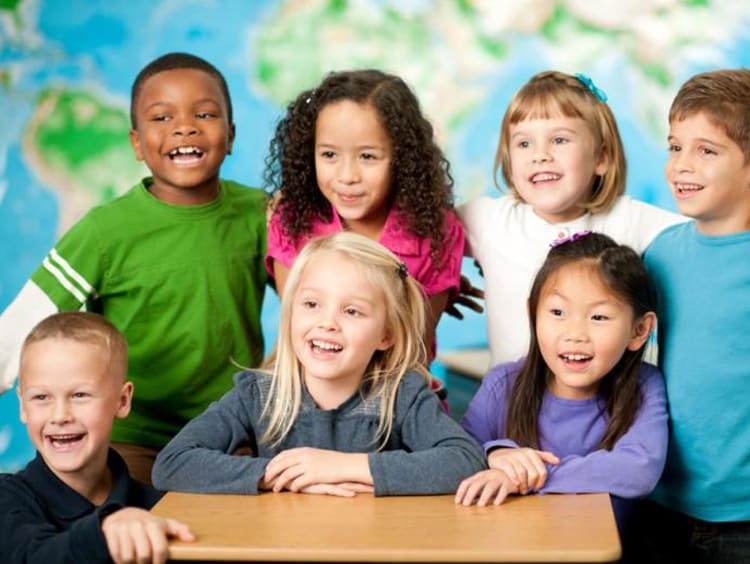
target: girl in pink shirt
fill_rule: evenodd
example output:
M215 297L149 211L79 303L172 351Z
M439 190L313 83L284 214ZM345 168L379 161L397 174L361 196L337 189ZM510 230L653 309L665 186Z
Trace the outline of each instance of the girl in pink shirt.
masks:
M428 299L426 347L435 356L434 330L451 295L458 290L464 242L463 230L453 211L453 182L447 161L433 138L433 128L421 112L417 97L399 77L374 70L332 72L314 89L305 91L289 104L286 114L277 125L266 162L265 179L275 196L269 218L266 266L275 280L277 292L281 297L289 269L306 242L313 238L344 230L355 232L377 241L392 251L406 266L410 275L420 283Z

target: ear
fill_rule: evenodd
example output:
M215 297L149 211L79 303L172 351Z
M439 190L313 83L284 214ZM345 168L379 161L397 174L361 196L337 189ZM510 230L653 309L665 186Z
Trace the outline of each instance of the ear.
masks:
M609 157L603 146L600 151L599 160L596 166L595 171L596 176L603 176L608 170L610 164L609 161Z
M21 386L20 385L16 387L16 391L19 403L19 417L22 423L27 424L28 417L26 411L22 396Z
M234 123L231 123L229 127L228 138L228 144L227 153L228 155L232 154L233 143L234 143L236 132L236 128Z
M391 332L386 332L383 336L379 344L378 345L376 350L384 351L392 347L394 343L394 341L390 333Z
M635 321L633 328L633 334L628 344L627 349L631 351L636 351L643 346L654 329L656 324L656 316L654 312L648 312Z
M133 383L129 381L126 381L121 388L118 399L118 405L116 413L116 417L122 419L127 417L130 411L134 387Z
M137 160L142 162L144 159L142 149L141 151L140 137L136 129L131 129L129 132L129 139Z

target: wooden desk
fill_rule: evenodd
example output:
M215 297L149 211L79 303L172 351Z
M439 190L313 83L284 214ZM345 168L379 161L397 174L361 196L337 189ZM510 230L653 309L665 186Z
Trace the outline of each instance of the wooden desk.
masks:
M454 505L452 496L400 497L377 498L362 494L351 498L285 493L254 496L227 496L169 493L151 510L158 515L175 517L188 524L198 539L193 543L171 542L170 558L180 560L215 560L341 562L607 562L619 559L620 545L609 497L605 494L525 496L511 498L499 507L464 507Z

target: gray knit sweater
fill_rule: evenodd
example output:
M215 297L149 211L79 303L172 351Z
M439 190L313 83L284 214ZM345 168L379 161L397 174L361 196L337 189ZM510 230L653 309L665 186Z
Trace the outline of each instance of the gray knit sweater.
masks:
M305 391L299 415L290 432L279 445L273 447L257 442L267 428L267 421L260 416L270 388L270 377L260 372L246 371L236 375L234 388L202 414L188 423L167 445L157 458L152 477L154 486L161 489L205 493L234 493L257 494L259 482L270 459L284 450L303 446L347 452L367 453L376 495L453 494L462 480L485 467L484 455L477 443L453 420L444 412L436 395L428 389L425 379L417 373L409 373L403 379L398 390L393 428L387 446L378 452L376 434L379 412L378 400L363 400L358 392L336 409L324 411L317 408L312 398ZM231 455L241 446L249 446L257 456L235 456Z

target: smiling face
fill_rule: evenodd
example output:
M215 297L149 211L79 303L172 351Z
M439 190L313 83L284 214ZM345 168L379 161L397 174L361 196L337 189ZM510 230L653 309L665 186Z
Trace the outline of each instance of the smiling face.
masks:
M386 131L380 122L376 111L370 104L360 104L347 99L329 104L321 109L316 122L315 135L315 166L317 183L324 196L335 209L347 229L377 239L388 215L391 176L392 144Z
M217 80L206 72L194 69L176 69L157 73L144 81L134 107L136 126L130 133L130 140L138 160L145 161L155 180L149 190L159 199L178 205L194 205L211 201L217 196L220 167L226 155L230 153L234 136L234 126L228 122L226 99Z
M550 223L558 223L570 221L582 215L584 211L579 205L588 201L597 175L603 175L607 169L607 160L594 145L594 138L583 119L569 117L550 117L552 118L525 119L509 127L511 175L512 183L521 199L530 205L538 216Z
M21 420L25 423L31 440L52 472L65 483L80 493L92 487L105 472L110 433L114 418L123 418L129 413L133 386L120 374L113 374L104 350L100 347L63 338L49 338L29 344L23 354L20 383L18 390Z
M750 230L750 163L746 162L742 150L722 129L711 122L703 112L670 123L669 144L669 158L665 167L665 175L674 195L679 211L683 214L696 219L698 229L705 234L721 235Z
M550 392L559 397L571 399L584 399L592 397L597 393L600 380L612 370L626 350L638 350L648 337L654 316L650 313L641 318L635 318L632 308L620 300L604 285L596 271L594 265L580 261L561 267L543 286L536 314L536 334L543 358L552 375L549 385Z
M365 371L375 352L388 349L391 345L387 324L385 298L382 291L369 280L362 268L339 252L325 251L312 258L303 273L293 299L291 314L291 332L293 349L303 368L303 376L306 387L319 404L324 403L339 404L353 394L360 384Z

